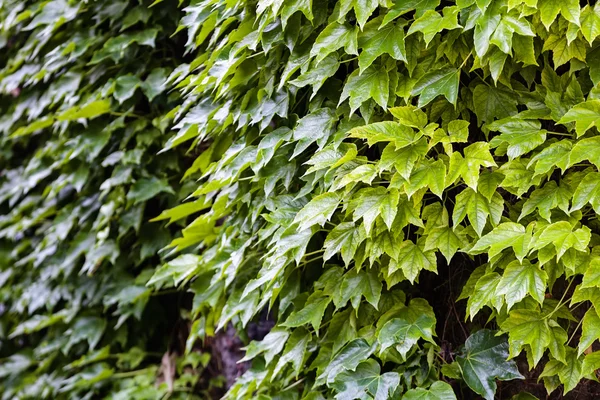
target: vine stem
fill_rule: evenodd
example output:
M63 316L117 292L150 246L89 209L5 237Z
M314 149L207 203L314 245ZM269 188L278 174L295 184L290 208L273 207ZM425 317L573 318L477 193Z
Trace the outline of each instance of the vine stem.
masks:
M569 344L574 337L577 332L582 324L583 320L583 318L582 317L572 333L567 342L567 346Z
M553 314L557 312L566 302L563 302L570 288L572 283L573 283L573 279L571 279L560 300L554 310L543 318L547 319L550 318Z

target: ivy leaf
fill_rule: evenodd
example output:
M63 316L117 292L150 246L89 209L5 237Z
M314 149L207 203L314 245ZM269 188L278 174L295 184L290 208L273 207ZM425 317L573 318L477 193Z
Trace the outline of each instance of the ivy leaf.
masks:
M480 125L484 123L488 124L493 122L496 119L501 119L509 117L517 113L517 102L510 92L499 85L499 87L494 87L483 84L479 84L473 91L474 110Z
M537 266L532 264L527 260L511 262L505 269L501 280L498 286L497 295L504 295L508 311L516 303L521 302L529 293L540 305L543 303L546 287L548 277L546 272L542 270Z
M415 16L418 17L422 16L426 11L430 10L434 10L440 5L440 0L408 0L401 2L395 2L391 8L389 9L382 22L382 27L386 25L390 22L402 15L410 11L415 10Z
M339 68L340 64L337 55L330 54L321 61L312 66L295 79L289 83L300 88L309 85L313 87L311 98L315 96L326 80L334 75Z
M532 244L534 249L538 250L552 243L556 249L557 253L557 259L560 259L565 252L571 248L582 252L586 250L591 237L591 230L586 226L573 231L571 225L566 221L560 221L547 226L540 235Z
M398 313L396 317L388 321L381 329L378 335L378 340L380 344L380 354L393 345L404 359L407 354L418 341L420 338L434 344L433 335L433 330L436 321L434 312L424 299L413 299L408 306L401 309Z
M302 231L316 224L323 226L331 217L341 201L341 197L339 194L332 192L327 192L315 197L300 210L296 216L293 223L299 223L298 231Z
M398 173L406 180L409 180L414 167L418 160L426 154L428 149L426 138L422 138L413 143L399 149L396 148L397 144L396 140L386 146L382 153L379 163L378 168L385 170L389 169L392 164Z
M424 11L424 14L413 22L410 27L407 34L410 35L416 32L422 32L426 45L430 45L429 44L435 35L445 29L450 30L462 27L457 22L457 17L459 10L455 5L454 7L445 7L443 11L443 18L438 12L431 10Z
M333 22L326 27L318 36L310 52L310 57L316 57L317 63L321 61L331 53L343 47L348 54L358 55L358 49L357 51L358 42L357 35L358 31L358 27L353 27L348 24L342 24L335 22Z
M489 216L493 225L497 224L500 220L504 207L504 202L501 197L496 193L490 202L481 194L472 190L471 188L467 188L456 197L456 204L454 208L452 218L455 227L467 216L479 237L483 232Z
M339 374L331 386L338 391L335 397L337 399L351 399L364 398L369 392L377 400L384 400L394 393L400 382L400 377L398 373L394 372L388 372L380 374L381 370L379 364L374 360L370 359L359 364L355 371L345 371Z
M386 108L388 103L389 89L389 78L387 70L383 67L377 67L372 65L363 72L356 70L349 76L347 81L341 94L339 104L350 97L350 105L352 112L359 108L364 102L372 98L381 108Z
M586 174L579 184L573 195L571 208L570 212L582 209L586 205L589 203L596 212L596 213L600 213L600 173L596 172L591 172Z
M555 357L562 352L564 355L564 348L567 338L566 332L557 324L551 320L546 319L539 311L522 309L523 310L514 310L510 312L509 316L501 325L502 330L509 333L510 353L511 358L518 356L525 345L529 346L532 355L533 367L535 367L539 362L547 348L554 349L561 348L561 350L552 352ZM552 346L553 341L557 343ZM558 330L558 332L553 332L553 330ZM556 342L557 337L560 341Z
M582 288L587 288L600 287L600 258L596 257L593 257L589 264L589 265L583 276L583 280L580 286Z
M176 194L168 183L166 179L159 179L154 177L137 180L127 194L127 199L131 201L135 204L146 201L151 198L162 192L173 194Z
M325 310L331 301L330 297L325 295L319 291L316 291L307 299L304 307L297 311L292 312L286 320L280 325L286 327L299 327L310 323L315 330L318 331Z
M591 5L586 5L581 12L581 31L583 35L590 45L591 46L596 38L600 35L600 8L589 6Z
M57 116L57 120L62 121L71 121L81 119L92 119L105 114L110 111L110 101L106 100L98 100L81 107L76 106L69 109L61 114Z
M577 136L580 137L587 131L600 123L600 100L590 100L576 105L569 110L558 122L560 124L565 124L575 122Z
M382 284L377 274L372 270L367 272L363 270L359 271L353 270L345 274L340 286L340 293L339 298L334 297L334 302L337 308L341 308L345 306L348 300L351 300L354 309L358 309L360 304L361 296L364 296L367 301L377 310L382 288Z
M324 380L329 384L333 383L339 374L345 371L354 371L360 363L367 359L375 350L375 344L371 345L363 338L359 338L350 342L335 355L329 363L321 375L317 378L317 382Z
M426 73L414 86L411 94L414 96L419 95L418 107L423 107L429 103L438 96L442 95L451 103L455 105L458 97L458 89L460 70L451 67L447 67L441 69Z
M323 257L326 262L337 253L341 253L342 258L347 267L353 259L359 245L366 239L367 235L363 223L357 226L352 222L345 222L335 226L328 234L324 244L325 251Z
M367 235L369 235L374 222L377 217L381 216L386 224L391 230L391 225L397 213L397 206L399 202L399 192L394 189L388 191L385 187L377 186L379 187L367 188L362 189L354 195L350 201L350 209L353 210L353 221L363 218L363 222Z
M412 172L409 181L404 184L405 190L410 199L417 191L424 188L428 188L441 199L445 185L446 167L442 160L438 160L434 162L422 160Z
M560 381L564 386L564 394L568 393L576 387L582 377L583 361L576 353L575 349L567 348L566 359L564 363L557 360L552 360L547 363L543 371L540 375L541 378L556 376L560 379Z
M449 265L453 256L461 246L461 241L453 230L448 226L444 226L440 227L437 227L431 230L427 236L424 249L426 251L437 249L443 254Z
M571 141L567 140L563 140L552 144L533 157L531 159L527 166L527 168L535 164L534 170L536 175L541 175L546 173L556 167L558 167L564 172L568 167L570 163L570 156L573 145Z
M240 361L245 361L253 359L259 355L264 354L265 361L268 363L278 354L282 351L290 335L288 331L280 328L274 328L260 341L253 341L245 348L246 352L245 357Z
M497 288L502 277L496 272L490 272L482 275L475 284L473 291L468 298L467 305L467 313L472 320L479 311L485 306L493 307L499 310L502 306L504 302L503 302L502 298L496 295Z
M558 0L540 0L538 5L540 12L541 21L547 29L550 29L550 25L555 21L559 13L568 21L573 23L579 26L580 10L579 3L573 0L569 0L562 2Z
M422 132L416 132L412 129L396 122L388 121L384 121L353 128L349 131L350 137L365 139L370 147L379 142L392 142L397 150L413 144L422 137Z
M519 261L523 261L524 257L529 253L529 246L532 236L533 227L528 227L527 229L520 224L511 222L505 222L497 226L490 232L479 239L469 252L472 254L479 254L487 250L491 260L508 247L512 247Z
M403 241L397 249L397 254L396 258L390 261L389 274L393 273L398 270L401 269L405 277L412 283L417 277L419 273L423 269L436 272L437 269L435 253L432 251L425 251L423 247L410 241Z
M492 139L490 143L490 147L496 147L503 143L508 144L507 153L509 159L513 159L529 152L545 142L547 131L540 129L541 125L539 121L524 120L514 117L510 117L505 119L496 121L488 126L490 130L503 132L502 134Z
M456 400L456 396L453 391L451 386L447 383L442 381L436 381L427 390L423 388L417 388L409 390L404 394L403 399L406 400Z
M307 115L298 121L292 133L293 140L297 142L292 155L291 159L296 157L307 149L311 144L316 143L320 151L324 148L335 123L335 116L331 109L327 108L321 108Z
M569 157L569 167L584 160L588 160L598 168L600 168L600 153L597 146L600 145L600 136L596 136L589 138L580 140L574 145Z
M450 166L446 180L446 185L452 184L458 176L462 176L466 184L476 192L481 167L492 167L497 166L489 150L489 144L480 142L470 145L464 149L464 159L458 152L452 153L450 160Z
M595 341L600 338L600 318L597 313L593 307L588 310L583 318L581 337L579 342L577 356L581 356L588 348L590 348Z
M482 396L487 400L493 400L497 387L495 379L503 380L522 379L524 377L520 374L514 361L506 361L508 354L508 344L505 336L495 336L495 332L484 329L473 334L466 340L465 347L460 356L456 358L464 380L471 389Z
M271 380L273 381L280 371L286 364L291 362L296 376L300 374L307 346L311 338L311 334L302 328L299 328L294 330L287 340L285 347L275 367Z
M114 96L116 100L122 103L132 97L136 89L140 87L141 83L140 79L136 76L131 74L127 74L118 77L115 82Z
M519 220L528 215L537 209L540 216L549 222L551 222L551 210L557 207L569 214L569 201L573 194L565 185L558 186L554 181L549 182L540 189L536 189L530 196L523 205Z
M358 24L363 29L367 20L379 5L379 0L342 0L340 3L340 9L339 18L344 17L349 10L353 8L355 13Z
M406 51L404 41L404 28L399 24L392 23L378 30L374 20L372 24L368 24L364 32L359 39L359 45L362 49L358 61L360 73L363 73L377 58L383 54L388 54L396 60L407 62L406 55Z

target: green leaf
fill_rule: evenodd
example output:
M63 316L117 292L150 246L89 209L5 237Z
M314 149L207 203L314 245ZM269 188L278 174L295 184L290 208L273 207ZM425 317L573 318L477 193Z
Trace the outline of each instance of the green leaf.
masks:
M468 298L467 305L467 313L472 320L479 311L485 306L492 307L499 311L504 302L502 298L496 295L496 292L502 276L495 272L490 272L484 274L478 278L474 286L473 291ZM479 275L475 275L476 279Z
M383 400L389 398L400 384L400 377L398 373L394 372L387 372L381 375L381 370L379 364L374 360L370 359L358 365L355 371L345 371L337 375L336 379L331 386L338 392L335 397L337 399L349 399L364 398L368 393L372 395L375 400Z
M292 133L293 140L297 142L292 155L291 159L296 157L307 149L311 144L316 143L319 150L323 149L327 143L329 136L332 132L336 117L330 108L321 108L307 115L298 121Z
M469 387L474 391L482 396L487 400L493 400L497 386L495 380L502 380L523 379L514 361L506 361L508 354L508 344L505 337L501 336L495 336L495 332L483 329L473 334L465 342L465 347L460 356L456 358L461 370L463 378Z
M511 262L505 269L503 275L496 292L499 295L504 295L508 311L515 304L524 299L528 294L537 301L541 305L543 302L546 289L546 285L548 277L546 272L542 270L537 266L532 264L527 260L523 260L522 262L516 261Z
M442 381L436 381L427 390L423 388L417 388L409 390L404 394L403 399L408 400L455 400L456 396L453 391L451 386L447 383Z
M389 89L389 76L387 70L383 67L377 67L372 65L360 74L358 69L350 74L342 92L339 103L340 104L345 100L350 98L349 102L352 112L359 108L366 100L373 99L381 108L386 108L388 103Z
M571 225L565 221L560 221L547 226L540 235L532 244L534 249L538 250L552 243L556 249L557 253L557 259L560 259L565 252L571 248L583 252L587 250L587 246L591 237L591 230L586 226L573 231Z
M386 322L379 332L378 336L378 340L380 344L380 354L393 345L404 359L408 353L417 343L420 338L434 344L433 336L434 334L433 329L436 322L434 312L424 299L413 299L408 306L401 309L395 317Z
M278 374L286 364L291 363L296 376L300 374L307 346L311 338L311 334L302 328L299 328L294 330L287 341L284 349L275 367L271 380L273 381Z
M377 8L379 4L379 0L343 0L340 2L341 6L340 7L343 11L340 12L340 17L345 16L348 11L353 8L355 13L358 24L363 29L367 20L371 15Z
M587 160L594 164L598 168L600 168L600 153L597 146L600 144L600 136L596 136L594 137L580 140L574 145L569 157L569 167L582 161Z
M356 127L349 131L350 137L364 139L366 139L370 147L379 142L392 142L394 145L396 150L401 149L415 143L422 137L422 133L416 132L412 129L396 122L388 121L384 121L362 126Z
M57 120L62 121L71 121L81 119L93 119L110 111L110 101L106 100L98 100L81 107L76 106L69 109L61 114L57 116Z
M361 218L363 219L363 223L367 235L370 235L371 229L377 217L380 215L390 230L397 212L397 206L399 202L399 192L394 189L388 191L386 188L379 186L378 187L364 188L357 192L351 199L349 209L353 211L353 219L355 222Z
M241 361L245 361L253 359L262 353L267 363L268 364L278 354L282 351L290 335L288 331L280 328L274 328L260 341L253 341L245 348L246 352L245 356Z
M450 166L446 180L446 186L454 183L458 176L462 176L466 184L476 192L481 167L493 167L497 166L489 150L489 144L480 142L472 144L464 149L464 159L458 152L452 153L450 160Z
M576 105L569 110L558 122L560 124L565 124L575 122L577 137L581 136L590 129L600 123L600 100L590 100Z
M398 270L402 270L405 277L412 283L417 277L421 270L437 271L436 259L434 251L425 251L423 247L408 240L401 243L397 248L397 256L390 261L389 274L393 273Z
M331 192L327 192L315 197L301 209L295 217L294 222L299 224L298 230L301 231L310 227L316 224L323 226L331 217L342 199L339 194Z
M428 188L433 193L440 198L442 198L442 194L445 187L446 167L442 160L438 160L434 162L422 160L412 172L408 181L404 185L405 190L410 199L420 189Z
M414 96L419 95L419 100L418 104L421 108L426 105L436 98L437 96L442 95L451 103L455 105L457 101L460 70L450 67L440 69L426 73L421 79L419 79L413 88L411 94Z
M551 211L557 207L566 213L569 213L569 201L573 194L565 185L558 186L554 180L546 184L543 188L535 190L526 201L523 205L519 219L519 220L537 209L539 215L547 221L551 223Z
M388 11L383 20L382 25L383 26L387 25L389 22L410 11L415 10L415 16L418 17L422 16L426 11L431 10L435 10L439 6L440 2L439 0L409 0L401 2L395 2L391 8Z
M489 216L493 225L496 225L500 220L504 207L504 202L500 195L495 194L489 202L484 196L479 193L467 188L456 197L456 204L454 208L452 218L454 226L457 226L467 215L470 222L478 235L481 236L486 225Z
M426 45L429 45L435 35L444 30L450 30L462 27L457 22L457 17L459 10L455 5L454 7L445 7L443 11L443 18L438 12L431 10L425 11L422 16L415 20L410 27L407 34L410 35L416 32L422 32Z
M396 150L396 139L386 146L382 153L378 166L379 169L388 170L393 165L396 170L405 180L409 180L410 176L417 161L427 153L428 148L426 138L421 138L414 143Z
M583 322L581 336L580 341L578 347L578 351L577 355L580 356L589 348L590 348L595 341L600 338L600 318L594 308L590 308L586 313L583 318Z
M318 331L325 311L331 300L330 296L325 296L319 291L312 293L308 298L304 307L297 311L292 312L288 317L281 325L285 327L299 327L310 323L315 331Z
M363 270L359 271L353 270L345 274L343 279L339 288L340 293L338 298L334 297L334 303L338 309L344 307L349 299L354 309L358 309L360 304L361 297L364 296L367 301L377 310L382 288L382 284L377 274L372 270L367 272Z
M546 138L546 130L540 129L541 125L539 121L525 120L514 117L510 117L495 122L489 125L490 130L503 132L502 134L492 139L490 143L490 147L496 147L503 143L507 145L507 153L509 159L513 159L529 152L545 142Z
M343 47L348 54L358 55L357 47L358 43L357 35L358 31L358 27L353 27L348 24L342 24L335 22L333 22L323 29L315 41L310 53L310 57L316 57L316 61L319 62L333 52Z
M568 393L576 387L582 377L583 360L578 356L575 350L571 348L567 348L566 359L564 363L556 360L552 360L547 363L543 371L540 375L540 378L544 378L554 376L558 376L561 382L564 386L564 394Z
M591 5L586 5L581 12L581 31L583 35L590 45L591 46L596 38L600 35L600 8L589 6Z
M374 20L373 23L368 24L363 33L359 38L359 46L362 50L359 56L358 62L361 74L382 54L388 54L396 60L407 62L404 40L404 30L402 26L398 24L392 23L382 28L378 29Z
M375 345L370 345L363 337L352 341L342 348L331 360L321 375L317 379L317 383L323 379L329 384L335 381L336 377L341 373L348 370L352 371L356 369L358 365L369 357L375 351Z
M137 76L130 74L126 74L118 77L115 82L114 97L120 104L132 97L137 88L140 87L141 81Z
M136 181L127 194L127 199L131 201L135 204L146 201L154 197L158 194L163 192L173 194L175 193L166 179L159 179L155 177L146 178Z
M544 149L532 158L527 166L527 168L535 164L534 170L536 175L541 175L546 173L559 166L563 173L568 167L570 163L570 156L573 145L571 141L567 140L563 140L552 144Z
M454 231L448 226L443 227L437 227L431 230L427 236L424 250L427 251L435 249L439 249L446 259L449 265L453 256L461 246L461 241Z
M323 256L324 260L327 261L337 253L341 253L342 259L347 267L353 259L359 245L366 239L367 235L363 223L357 226L352 222L345 222L337 225L330 231L323 245L325 249Z
M577 25L581 24L579 23L580 13L579 2L572 0L567 0L563 2L556 0L539 0L538 8L539 6L541 21L548 30L551 24L555 21L559 13L568 21Z
M571 212L581 209L589 203L596 212L596 213L600 213L600 173L595 172L591 172L586 174L577 187L572 199L572 205L570 211Z
M502 330L509 333L510 353L510 357L513 358L519 355L525 345L531 350L533 364L530 367L535 367L539 362L543 355L546 349L550 348L553 356L561 359L561 352L564 356L564 349L567 339L567 334L555 321L546 319L539 311L535 310L514 310L510 312L509 316L501 325Z
M469 252L473 254L479 254L487 251L491 260L507 248L512 247L517 258L522 261L529 252L529 246L532 236L532 227L527 229L520 224L511 222L505 222L497 226L490 232L479 239Z

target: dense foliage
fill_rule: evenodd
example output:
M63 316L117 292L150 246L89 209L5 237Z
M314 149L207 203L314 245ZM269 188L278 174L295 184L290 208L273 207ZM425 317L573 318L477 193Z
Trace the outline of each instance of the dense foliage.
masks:
M207 396L212 384L201 373L210 358L198 348L231 323L246 342L248 325L267 314L276 324L264 339L247 343L245 359L253 364L225 394L229 399L428 399L534 397L520 391L538 391L538 378L548 392L567 394L595 377L599 368L600 308L600 171L600 40L600 9L592 4L552 0L200 0L188 2L28 1L0 1L1 88L1 207L0 388L3 398L155 398L167 394ZM185 344L175 348L172 329L176 321L191 322ZM191 304L165 294L174 291L193 296ZM509 380L523 380L502 393L498 390Z
M187 399L209 357L198 352L177 359L173 334L178 312L172 298L154 295L146 285L160 259L157 252L170 242L172 231L148 222L163 208L175 205L194 189L178 182L186 160L182 151L158 154L165 144L169 120L165 115L178 104L179 96L165 93L164 80L181 62L181 45L169 37L177 27L180 14L175 4L164 3L149 9L150 2L124 1L8 1L0 1L0 114L1 143L0 163L0 399L71 399L76 398L155 399L169 392Z

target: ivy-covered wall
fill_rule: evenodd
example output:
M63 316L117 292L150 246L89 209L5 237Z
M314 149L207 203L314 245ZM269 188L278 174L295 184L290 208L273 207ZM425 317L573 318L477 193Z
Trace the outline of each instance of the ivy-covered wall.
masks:
M227 390L226 399L506 399L598 397L596 370L600 368L600 258L597 214L600 210L600 139L596 125L600 119L600 9L593 3L564 0L338 0L26 1L0 1L0 144L0 363L0 398L211 398L220 396L224 381L215 377L209 353L219 332L236 330L250 366ZM262 340L253 331L258 321L275 324Z

